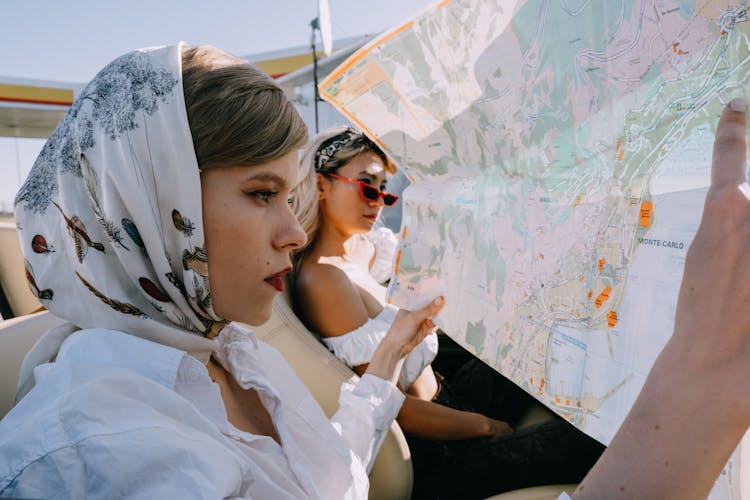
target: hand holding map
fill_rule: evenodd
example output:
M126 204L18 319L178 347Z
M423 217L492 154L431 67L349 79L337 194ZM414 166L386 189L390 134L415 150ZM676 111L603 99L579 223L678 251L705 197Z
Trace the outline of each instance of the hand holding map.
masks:
M578 489L574 498L706 498L719 472L750 424L750 400L742 382L750 377L750 266L747 257L750 252L750 198L746 178L745 106L743 101L735 100L725 110L717 130L713 160L712 179L700 228L689 250L679 300L674 334L657 360L637 401L606 452Z

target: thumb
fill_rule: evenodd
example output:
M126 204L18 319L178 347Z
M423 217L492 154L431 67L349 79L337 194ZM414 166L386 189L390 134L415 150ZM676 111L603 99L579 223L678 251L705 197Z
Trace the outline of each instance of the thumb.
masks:
M439 313L444 304L444 300L443 296L439 296L419 309L411 311L400 309L397 315L396 320L402 318L411 322L418 324L426 320L431 319Z
M438 314L443 307L445 302L443 296L438 296L432 301L427 304L414 312L421 320L427 319L431 319Z

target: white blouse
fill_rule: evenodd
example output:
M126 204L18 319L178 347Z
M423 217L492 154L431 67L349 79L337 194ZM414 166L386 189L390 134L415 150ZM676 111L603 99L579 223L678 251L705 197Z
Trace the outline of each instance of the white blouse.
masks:
M184 352L116 331L103 329L80 330L66 339L55 362L38 366L34 372L36 385L0 423L0 496L36 498L273 498L366 499L369 482L366 470L404 398L398 389L383 379L365 374L356 385L343 384L338 412L329 420L280 353L240 326L231 325L220 333L221 347L216 354L223 365L242 359L244 367L234 375L256 389L276 428L281 444L269 437L250 434L234 427L227 419L218 386L212 382L204 365Z
M377 347L385 336L394 320L398 309L390 305L385 305L381 312L356 329L339 336L331 337L321 337L324 344L340 359L351 367L369 363ZM432 363L438 351L438 341L436 333L432 333L423 340L404 360L399 377L398 385L405 390L409 388L426 367Z

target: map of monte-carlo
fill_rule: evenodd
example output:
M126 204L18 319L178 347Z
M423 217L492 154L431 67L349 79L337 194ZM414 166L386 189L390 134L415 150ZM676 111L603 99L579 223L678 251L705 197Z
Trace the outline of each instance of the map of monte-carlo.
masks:
M589 435L608 444L631 407L657 354L672 333L675 308L686 252L697 229L708 182L714 129L722 108L733 97L747 94L750 71L750 24L744 1L610 0L457 0L441 2L359 51L321 84L321 94L378 141L414 183L405 191L400 245L389 295L394 304L409 308L442 291L447 303L438 320L443 331ZM723 498L732 497L736 471L725 472Z

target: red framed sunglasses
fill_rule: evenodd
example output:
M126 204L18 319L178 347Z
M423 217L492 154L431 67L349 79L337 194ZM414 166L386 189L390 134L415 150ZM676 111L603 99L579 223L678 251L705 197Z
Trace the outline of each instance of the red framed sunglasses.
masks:
M399 196L381 191L375 187L363 181L361 181L329 172L321 172L321 174L327 177L358 184L361 197L367 201L375 201L382 196L384 205L391 206L398 202Z

